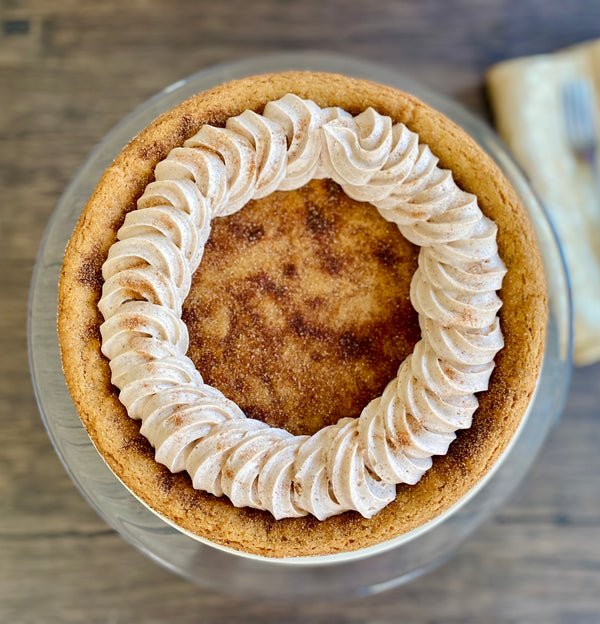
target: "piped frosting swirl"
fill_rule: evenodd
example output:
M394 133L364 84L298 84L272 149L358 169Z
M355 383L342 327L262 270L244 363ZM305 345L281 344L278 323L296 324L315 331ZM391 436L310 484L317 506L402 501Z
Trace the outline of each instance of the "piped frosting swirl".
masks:
M112 379L131 418L142 420L141 432L156 449L155 459L174 472L187 470L195 488L229 498L234 505L268 510L276 519L310 514L322 519L353 509L370 518L394 499L398 483L416 484L432 463L432 456L445 454L458 429L468 428L478 404L475 394L487 389L496 353L504 345L497 315L501 302L496 294L506 270L496 247L496 225L482 214L474 196L462 191L414 132L369 108L355 117L340 108L319 108L314 102L289 94L266 105L262 116L249 110L228 120L224 129L206 125L155 167L155 178L138 201L138 209L128 213L103 267L104 286L99 308L105 320L101 327L103 353L110 361ZM297 189L313 178L333 178L351 198L372 203L384 218L397 224L404 237L420 246L419 265L411 283L411 300L419 315L422 337L381 396L366 406L358 419L345 418L311 436L297 436L246 417L237 405L207 384L187 356L188 332L181 318L181 306L189 291L192 274L199 266L213 217L233 214L252 199L264 197L273 191Z

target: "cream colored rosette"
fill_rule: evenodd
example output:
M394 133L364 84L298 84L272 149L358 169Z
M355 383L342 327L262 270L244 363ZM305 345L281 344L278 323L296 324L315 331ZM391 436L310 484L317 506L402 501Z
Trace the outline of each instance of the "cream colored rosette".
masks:
M397 483L415 484L432 464L432 456L445 454L458 429L469 427L478 404L475 393L487 390L496 352L504 346L497 315L501 302L496 294L506 271L496 247L496 225L481 214L475 197L460 190L415 133L370 109L354 117L339 108L324 108L290 94L267 104L262 115L249 111L228 120L224 129L206 125L155 167L155 178L138 201L138 209L128 214L103 267L104 287L99 307L106 321L101 326L103 352L110 361L112 379L131 418L142 420L141 432L156 449L156 460L174 472L187 470L195 487L218 496L225 495L236 505L268 510L278 519L312 514L321 519L353 509L370 518L395 498ZM419 315L422 337L381 396L368 404L358 419L345 418L311 436L296 436L245 416L238 406L206 383L187 355L188 331L181 319L182 304L189 291L192 273L198 268L213 217L232 214L251 200L278 190L298 189L313 178L333 178L350 197L373 204L385 219L395 222L404 236L421 247L418 268L411 283L411 300Z

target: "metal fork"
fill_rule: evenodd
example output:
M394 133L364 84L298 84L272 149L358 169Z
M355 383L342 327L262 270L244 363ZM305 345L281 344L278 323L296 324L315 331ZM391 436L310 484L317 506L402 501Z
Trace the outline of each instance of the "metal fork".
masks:
M600 189L600 179L597 164L597 135L595 102L591 83L585 79L581 78L571 80L564 85L562 95L566 132L571 148L578 158L588 164L594 174L597 184Z

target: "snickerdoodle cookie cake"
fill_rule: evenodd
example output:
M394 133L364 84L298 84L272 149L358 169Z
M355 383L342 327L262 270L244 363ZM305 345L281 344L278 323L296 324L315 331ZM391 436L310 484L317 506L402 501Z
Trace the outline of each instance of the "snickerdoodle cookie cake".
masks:
M532 397L542 360L546 318L545 278L532 227L516 194L492 160L455 124L411 95L381 85L332 74L291 72L250 77L200 93L158 118L127 145L105 173L83 212L66 251L60 280L58 325L65 378L83 424L104 460L131 491L164 518L199 537L246 552L277 558L331 554L372 546L417 528L453 506L487 473L511 440Z

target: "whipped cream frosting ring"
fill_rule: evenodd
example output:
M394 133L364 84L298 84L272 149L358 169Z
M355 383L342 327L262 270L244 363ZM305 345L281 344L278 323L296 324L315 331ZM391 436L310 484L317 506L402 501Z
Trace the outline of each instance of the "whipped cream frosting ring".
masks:
M104 286L98 307L105 319L101 326L102 352L109 360L113 380L130 417L141 421L141 432L155 448L155 459L173 472L188 471L194 487L218 496L226 495L234 505L267 510L277 519L311 514L321 520L352 509L370 518L394 499L398 483L415 484L432 465L432 456L445 454L458 429L468 428L478 404L476 394L487 389L496 353L504 346L497 313L502 303L496 294L506 270L496 248L496 225L482 214L475 197L461 190L425 144L405 126L369 108L354 117L337 106L323 109L290 93L266 105L262 116L250 110L228 120L224 129L206 125L155 167L155 177L138 201L137 211L129 212L103 267ZM205 382L186 354L190 338L181 317L181 307L201 259L213 217L233 214L249 201L275 191L297 189L313 178L332 178L349 196L371 203L387 221L395 222L405 237L420 246L419 267L411 281L411 301L419 316L422 337L381 396L366 406L358 419L344 418L310 436L298 436L245 416L238 406Z

